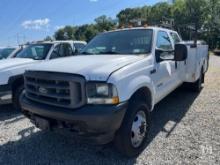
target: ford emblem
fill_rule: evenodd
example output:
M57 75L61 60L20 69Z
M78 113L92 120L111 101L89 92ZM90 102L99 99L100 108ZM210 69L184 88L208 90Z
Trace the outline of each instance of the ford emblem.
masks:
M39 92L43 94L47 94L48 92L49 91L45 88L41 87L39 87Z

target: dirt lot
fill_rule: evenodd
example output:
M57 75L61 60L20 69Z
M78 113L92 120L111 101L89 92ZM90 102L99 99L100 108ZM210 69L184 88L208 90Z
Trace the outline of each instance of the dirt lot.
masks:
M192 93L184 89L178 89L156 106L155 110L152 114L152 118L153 126L149 140L149 144L143 153L138 157L134 159L126 159L116 152L111 145L103 146L97 146L86 143L71 135L63 133L55 133L40 131L33 126L23 115L13 110L12 106L0 106L0 164L89 164L175 164L220 164L220 57L215 56L211 56L210 61L210 67L206 79L204 88L200 94Z

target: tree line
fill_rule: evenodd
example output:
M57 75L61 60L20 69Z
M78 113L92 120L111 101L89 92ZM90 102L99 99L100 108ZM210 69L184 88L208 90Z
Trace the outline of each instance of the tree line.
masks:
M113 19L104 15L99 17L94 20L94 23L77 26L70 26L68 25L63 28L57 30L53 37L57 40L82 40L89 41L96 35L101 32L115 29L119 28L135 26L163 26L171 28L179 32L184 40L192 40L196 39L205 40L209 45L211 49L220 48L220 0L176 0L171 4L165 2L161 2L156 4L152 6L145 6L137 8L128 8L121 11L117 14L117 19ZM49 36L45 39L52 39Z

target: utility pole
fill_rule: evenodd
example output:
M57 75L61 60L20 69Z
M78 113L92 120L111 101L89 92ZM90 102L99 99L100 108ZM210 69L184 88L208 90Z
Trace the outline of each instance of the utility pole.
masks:
M20 41L19 43L20 40L19 39L19 33L17 33L17 44L20 45Z
M26 37L24 33L23 38L23 44L27 43L26 42Z

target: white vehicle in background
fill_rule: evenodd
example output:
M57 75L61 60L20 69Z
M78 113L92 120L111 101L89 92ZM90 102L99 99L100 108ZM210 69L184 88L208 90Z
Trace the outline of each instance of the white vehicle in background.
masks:
M19 48L16 47L3 47L5 48L0 48L0 60L10 58L8 57Z
M73 49L75 53L76 51L76 54L81 52L86 45L87 45L87 42L83 41L73 41Z
M156 104L173 91L184 83L190 83L194 91L200 91L204 80L205 74L208 68L208 46L200 44L183 43L177 32L163 28L153 27L147 28L140 28L122 29L103 33L95 37L83 50L82 55L72 58L55 60L37 65L28 69L24 75L25 81L25 91L21 98L22 111L38 128L52 130L55 128L63 128L68 129L100 144L104 144L114 141L117 148L124 154L129 157L138 155L145 147L150 126L150 114Z
M25 45L19 45L7 58L7 59L10 58L15 58L17 55L19 53L25 48L29 45L23 44Z
M17 54L15 58L6 59L0 61L0 105L3 104L13 103L16 109L20 109L19 97L23 90L23 84L24 80L23 78L23 74L27 68L33 65L45 62L46 61L54 59L67 57L75 55L78 51L76 47L75 48L75 44L80 44L84 45L87 43L80 41L53 41L51 42L41 42L33 43L28 46L23 50ZM63 67L63 65L59 63L59 67Z

